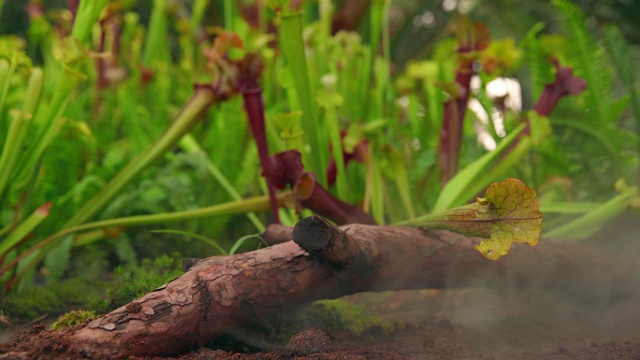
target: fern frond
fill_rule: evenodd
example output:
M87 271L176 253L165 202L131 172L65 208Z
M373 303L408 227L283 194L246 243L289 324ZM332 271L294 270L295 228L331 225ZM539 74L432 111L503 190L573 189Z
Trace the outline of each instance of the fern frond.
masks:
M640 104L635 83L635 69L625 40L617 27L613 25L605 26L604 34L609 57L615 67L622 82L628 90L636 122L636 131L640 133Z
M236 178L239 167L235 166L228 166L228 164L238 164L242 159L243 150L246 145L248 133L248 122L240 101L238 100L227 103L221 105L219 113L214 118L215 123L213 124L207 135L207 142L211 161L215 163L223 172L228 179Z
M630 91L635 87L635 74L634 67L632 63L628 48L624 39L617 27L613 25L609 25L604 28L605 40L609 57L616 68L622 82L627 86Z
M50 250L47 254L44 261L44 265L48 272L48 276L47 283L55 283L61 279L69 263L71 254L71 249L73 242L73 235L68 235L55 247Z
M544 23L537 23L526 34L523 41L523 45L525 52L525 57L528 64L531 79L533 95L533 100L536 101L542 92L546 84L554 82L551 64L544 57L536 37L538 32L544 28Z
M587 84L587 90L585 95L592 110L595 114L595 118L590 119L593 125L603 125L609 122L616 121L611 115L609 111L609 106L611 102L610 89L610 75L608 71L603 58L601 49L597 46L595 41L586 28L586 22L584 14L578 7L568 0L553 0L553 4L559 9L563 16L563 26L570 40L567 44L572 48L573 58L572 60L576 74L586 80Z
M253 143L248 146L244 152L239 172L234 182L235 188L242 194L250 190L251 185L255 183L255 179L257 179L260 174L260 166L257 151L257 147ZM252 192L259 193L259 189L254 189Z
M116 239L112 243L115 248L116 254L119 260L124 263L135 263L137 258L136 252L131 243L129 236L125 232L121 236Z

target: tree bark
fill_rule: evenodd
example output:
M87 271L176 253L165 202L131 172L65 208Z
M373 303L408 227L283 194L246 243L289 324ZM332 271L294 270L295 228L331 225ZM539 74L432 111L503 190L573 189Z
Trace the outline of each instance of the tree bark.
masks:
M570 244L562 245L542 242L535 248L516 246L511 253L497 261L486 260L473 248L480 240L444 231L427 231L416 228L388 226L348 225L337 228L316 216L299 221L292 233L293 240L248 253L200 260L183 275L131 303L97 319L77 331L73 336L73 349L82 355L93 358L174 355L196 347L234 328L294 305L321 299L335 298L358 292L409 289L462 287L475 285L528 287L537 286L560 288L608 283L620 275L615 264L603 262L600 253ZM285 229L277 228L277 241L291 232ZM544 275L561 273L562 277Z

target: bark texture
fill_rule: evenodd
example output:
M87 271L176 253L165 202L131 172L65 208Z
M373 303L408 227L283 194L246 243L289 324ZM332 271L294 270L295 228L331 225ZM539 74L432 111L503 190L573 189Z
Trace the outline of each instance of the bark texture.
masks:
M362 225L348 225L336 228L320 218L312 217L299 221L292 233L293 240L248 253L225 257L212 257L198 261L182 276L138 299L88 324L73 335L73 349L90 358L174 355L196 347L238 326L294 305L319 299L334 298L362 291L457 287L474 285L495 286L506 283L518 287L539 286L557 288L577 285L607 283L612 281L611 268L616 266L602 261L600 254L570 245L556 245L542 242L535 248L516 246L511 253L497 261L486 260L473 248L480 240L466 237L446 231L426 231L416 228ZM279 228L277 238L282 239L283 229ZM544 275L558 272L562 277Z

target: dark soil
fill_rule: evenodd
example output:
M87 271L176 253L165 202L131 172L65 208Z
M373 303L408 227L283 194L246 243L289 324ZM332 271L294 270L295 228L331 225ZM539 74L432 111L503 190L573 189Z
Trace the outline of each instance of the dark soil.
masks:
M175 359L235 359L240 360L251 359L402 359L549 359L640 359L640 338L636 335L627 340L595 341L571 338L565 334L547 333L549 337L556 337L558 341L552 341L539 348L534 347L539 341L525 343L531 328L523 328L517 333L487 334L442 320L443 321L426 321L419 325L409 325L382 337L355 337L347 334L331 337L321 329L313 328L305 330L293 336L287 346L281 350L251 354L241 354L206 348L191 352ZM0 346L0 354L10 352L0 359L81 359L77 354L67 353L67 344L65 336L70 330L54 332L35 325L33 330L17 334L9 343ZM503 336L501 340L489 339L499 335ZM534 329L541 325L533 323L534 331L543 329Z
M358 294L345 299L365 305L386 321L395 324L395 330L389 331L374 329L359 335L311 327L292 336L286 344L270 350L263 346L261 353L243 354L207 348L203 348L184 355L177 359L518 359L640 359L640 237L640 222L637 215L624 218L601 232L593 239L585 242L585 246L594 246L611 256L625 258L621 263L628 267L629 281L604 288L569 288L559 291L536 289L517 290L508 283L502 287L484 286L462 289L389 292L380 294ZM67 353L67 336L73 329L55 332L45 329L45 325L34 325L30 331L18 333L8 342L0 346L0 359L78 359L78 354ZM562 276L562 274L549 274L540 268L540 276Z

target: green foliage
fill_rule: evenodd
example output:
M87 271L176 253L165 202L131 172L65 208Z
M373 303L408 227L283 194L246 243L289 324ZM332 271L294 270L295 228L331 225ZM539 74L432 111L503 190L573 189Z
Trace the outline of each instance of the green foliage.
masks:
M607 220L619 216L630 207L633 203L637 204L640 200L639 191L637 186L627 186L623 181L619 181L616 185L620 194L601 204L592 204L589 208L582 211L580 216L545 233L545 236L552 237L557 237L574 240L579 239L583 239L593 234L601 228Z
M632 136L620 128L621 120L628 103L625 97L613 98L616 92L612 90L613 65L621 66L625 58L615 47L609 54L606 47L599 46L596 29L588 28L585 14L574 4L565 0L557 0L552 3L560 10L562 22L566 35L566 40L563 44L563 51L567 56L567 60L574 67L576 75L584 78L588 84L580 104L573 105L574 110L585 109L579 113L563 108L563 114L551 119L562 147L567 150L567 145L580 149L580 152L572 151L566 157L573 157L570 161L582 164L581 174L571 174L575 179L578 186L594 193L607 194L600 201L611 195L612 185L619 176L630 177L628 155L635 142Z
M629 93L631 103L635 119L636 139L638 153L640 153L640 138L638 135L640 132L640 100L638 94L635 74L636 70L634 67L632 58L627 45L618 28L613 25L605 26L605 37L607 48L611 61L615 66L619 77Z
M571 54L576 73L587 81L588 89L585 94L589 101L589 105L594 112L593 118L586 119L594 124L606 124L611 118L615 118L608 108L611 104L610 89L610 74L607 70L601 51L598 47L586 26L585 16L577 6L568 0L556 0L552 2L561 12L563 16L565 30L568 36L568 41L564 44L571 49L567 52Z
M80 201L88 195L95 193L98 189L99 184L85 182L78 184L77 179L82 178L82 174L89 169L85 168L92 162L92 152L88 143L92 140L67 122L60 131L59 136L53 139L48 149L40 161L39 168L46 173L46 181L42 181L34 190L33 203L40 204L55 199L61 199L55 202L56 213L55 220L59 221L64 218L72 216ZM48 221L38 230L43 234L49 233L56 230L60 226L52 221ZM78 156L78 154L86 154L85 158Z
M433 208L434 211L440 211L461 205L472 196L482 190L478 187L487 185L483 185L492 181L493 177L486 175L491 174L488 170L489 166L513 143L524 128L524 126L521 126L512 132L509 136L502 140L498 147L492 151L482 156L456 175L445 187L440 194ZM478 179L482 179L482 183L479 183Z
M70 307L82 305L95 298L100 297L100 290L97 285L101 285L103 283L79 277L49 285L43 286L29 287L20 292L15 292L3 295L0 299L0 308L4 314L13 319L19 319L27 321L33 320L43 315L49 315L59 313L61 309L67 309Z
M171 256L163 255L153 260L147 259L142 259L139 264L132 263L117 267L114 272L114 278L109 288L105 297L98 300L91 301L89 307L100 313L106 313L116 308L127 304L135 299L160 286L178 277L182 274L181 268L182 258L179 253L173 253Z
M525 55L530 74L533 99L538 99L545 85L553 82L553 77L551 64L545 59L541 50L536 35L545 27L544 23L538 23L527 32L523 41L523 45L525 49Z

